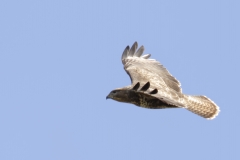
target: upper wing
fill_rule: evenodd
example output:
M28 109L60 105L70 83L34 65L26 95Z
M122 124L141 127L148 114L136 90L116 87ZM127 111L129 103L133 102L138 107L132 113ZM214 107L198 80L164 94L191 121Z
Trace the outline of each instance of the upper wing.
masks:
M150 88L159 90L155 97L165 97L165 99L169 99L167 101L171 100L173 102L179 101L179 96L181 96L181 87L180 82L169 73L166 68L164 68L162 64L161 64L157 61L153 59L148 59L150 56L150 54L144 55L142 56L144 49L143 45L137 50L138 45L136 41L131 48L127 46L122 55L122 62L124 66L124 68L130 77L132 82L132 86L139 82L141 86L142 86L148 82L150 82Z

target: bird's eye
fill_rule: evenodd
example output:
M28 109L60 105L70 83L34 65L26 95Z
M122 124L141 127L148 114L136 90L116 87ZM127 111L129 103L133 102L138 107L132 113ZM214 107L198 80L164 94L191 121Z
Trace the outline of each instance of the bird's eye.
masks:
M113 91L111 92L115 94L116 92L117 91Z

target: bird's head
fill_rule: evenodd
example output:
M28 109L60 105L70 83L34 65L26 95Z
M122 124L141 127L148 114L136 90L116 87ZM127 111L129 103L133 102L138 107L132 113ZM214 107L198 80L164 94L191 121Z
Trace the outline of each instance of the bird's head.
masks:
M108 98L121 102L126 102L126 101L128 98L128 94L127 90L119 89L114 89L116 90L112 90L108 95L106 98L106 99L110 99Z

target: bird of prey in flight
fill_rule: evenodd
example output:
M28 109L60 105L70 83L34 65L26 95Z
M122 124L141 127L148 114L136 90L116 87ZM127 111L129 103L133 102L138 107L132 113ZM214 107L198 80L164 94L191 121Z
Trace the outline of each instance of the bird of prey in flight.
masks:
M128 86L122 88L118 88L111 91L106 98L110 98L117 101L122 102L130 103L142 107L152 109L178 108L184 108L198 115L207 119L212 119L216 117L220 111L218 106L211 100L205 96L201 96L187 95L182 93L180 82L168 72L168 71L162 64L157 61L153 59L149 59L150 54L142 55L144 51L144 46L141 46L139 49L136 41L131 48L128 45L123 52L121 59L125 70L130 77L132 84Z

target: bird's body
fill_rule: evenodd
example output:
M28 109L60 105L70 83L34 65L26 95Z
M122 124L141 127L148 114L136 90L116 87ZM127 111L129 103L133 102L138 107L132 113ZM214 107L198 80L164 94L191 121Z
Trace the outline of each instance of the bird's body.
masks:
M211 100L204 96L192 96L183 94L180 86L180 82L171 75L160 63L153 59L147 59L151 56L149 54L141 56L145 48L142 46L136 51L137 47L137 43L136 41L130 49L128 45L123 53L122 58L122 62L126 71L130 77L132 82L132 85L117 89L111 91L107 97L120 102L124 102L134 104L141 107L152 109L175 108L184 108L205 118L209 119L213 119L218 115L219 111L219 107Z
M135 105L138 106L145 108L154 109L173 108L178 108L178 107L171 105L169 105L165 103L159 99L150 95L148 95L143 92L138 92L134 90L130 90L124 89L122 90L121 91L121 96L120 96L114 100L121 102L130 103Z

